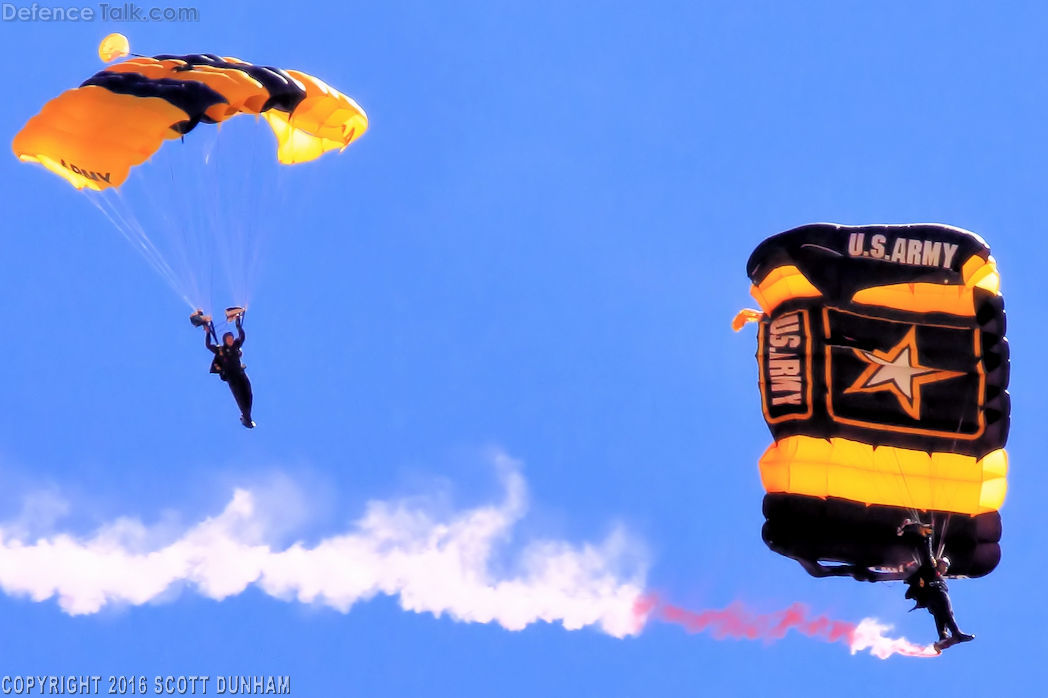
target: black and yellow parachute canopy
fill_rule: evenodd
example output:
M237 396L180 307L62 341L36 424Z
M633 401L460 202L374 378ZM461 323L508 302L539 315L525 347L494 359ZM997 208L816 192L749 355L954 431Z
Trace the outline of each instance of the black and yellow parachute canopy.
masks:
M999 559L1000 509L1006 493L1009 358L999 274L986 242L973 233L945 225L845 226L815 223L768 238L755 249L746 266L760 310L741 313L734 326L759 320L757 359L762 412L775 440L760 459L761 480L766 490L764 540L776 551L813 564L830 561L872 568L899 566L912 556L894 533L902 519L914 515L935 521L956 575L976 576L991 571Z
M364 133L369 125L365 112L350 98L315 77L301 72L251 64L238 59L210 54L138 56L109 67L48 102L13 139L13 150L20 160L39 163L77 187L99 190L122 185L131 168L146 161L169 139L177 139L193 130L199 123L217 124L242 113L263 117L276 135L278 162L292 164L313 160L326 152L345 148ZM98 50L103 57L126 55L126 44L114 43L111 35Z

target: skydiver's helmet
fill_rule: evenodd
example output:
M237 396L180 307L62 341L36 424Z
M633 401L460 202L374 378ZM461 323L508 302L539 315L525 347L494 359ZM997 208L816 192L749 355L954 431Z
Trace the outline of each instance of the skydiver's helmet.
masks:
M223 336L223 344L228 347L232 345L233 343L234 334L231 332L226 332Z

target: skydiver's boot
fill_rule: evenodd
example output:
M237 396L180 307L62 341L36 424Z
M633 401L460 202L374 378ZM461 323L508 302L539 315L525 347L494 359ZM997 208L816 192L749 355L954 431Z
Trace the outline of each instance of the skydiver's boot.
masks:
M243 426L249 429L252 429L257 425L250 419L251 418L241 414L240 420Z
M975 639L975 635L973 634L959 633L954 636L957 642L960 643L971 641Z

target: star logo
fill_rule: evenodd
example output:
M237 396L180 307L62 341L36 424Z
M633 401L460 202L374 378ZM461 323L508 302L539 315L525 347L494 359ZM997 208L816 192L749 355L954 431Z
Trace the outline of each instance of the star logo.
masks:
M891 392L898 400L904 411L915 420L920 420L921 386L961 376L962 372L942 370L922 365L919 360L916 339L916 327L912 327L900 342L886 351L869 351L853 349L856 355L869 365L845 393L867 393L883 391Z

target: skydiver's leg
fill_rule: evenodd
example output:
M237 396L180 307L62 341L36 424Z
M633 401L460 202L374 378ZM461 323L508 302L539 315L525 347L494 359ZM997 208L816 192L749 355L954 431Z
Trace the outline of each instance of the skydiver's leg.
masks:
M243 388L242 383L239 377L229 376L227 380L228 385L238 407L243 414L244 410L243 405Z
M251 413L253 404L253 393L250 381L245 373L242 378L244 386L244 405L242 409L250 422Z
M251 423L251 411L253 400L250 383L245 374L229 378L229 385L239 408L245 425Z
M940 639L946 639L946 630L949 629L950 633L955 637L962 635L955 621L953 614L952 607L948 594L944 593L940 593L929 599L928 607L935 619L937 629Z
M935 622L938 635L940 641L947 639L945 618L939 612L932 611Z
M956 636L962 635L955 620L951 601L948 593L943 592L940 596L939 602L945 627L950 630L951 635Z

